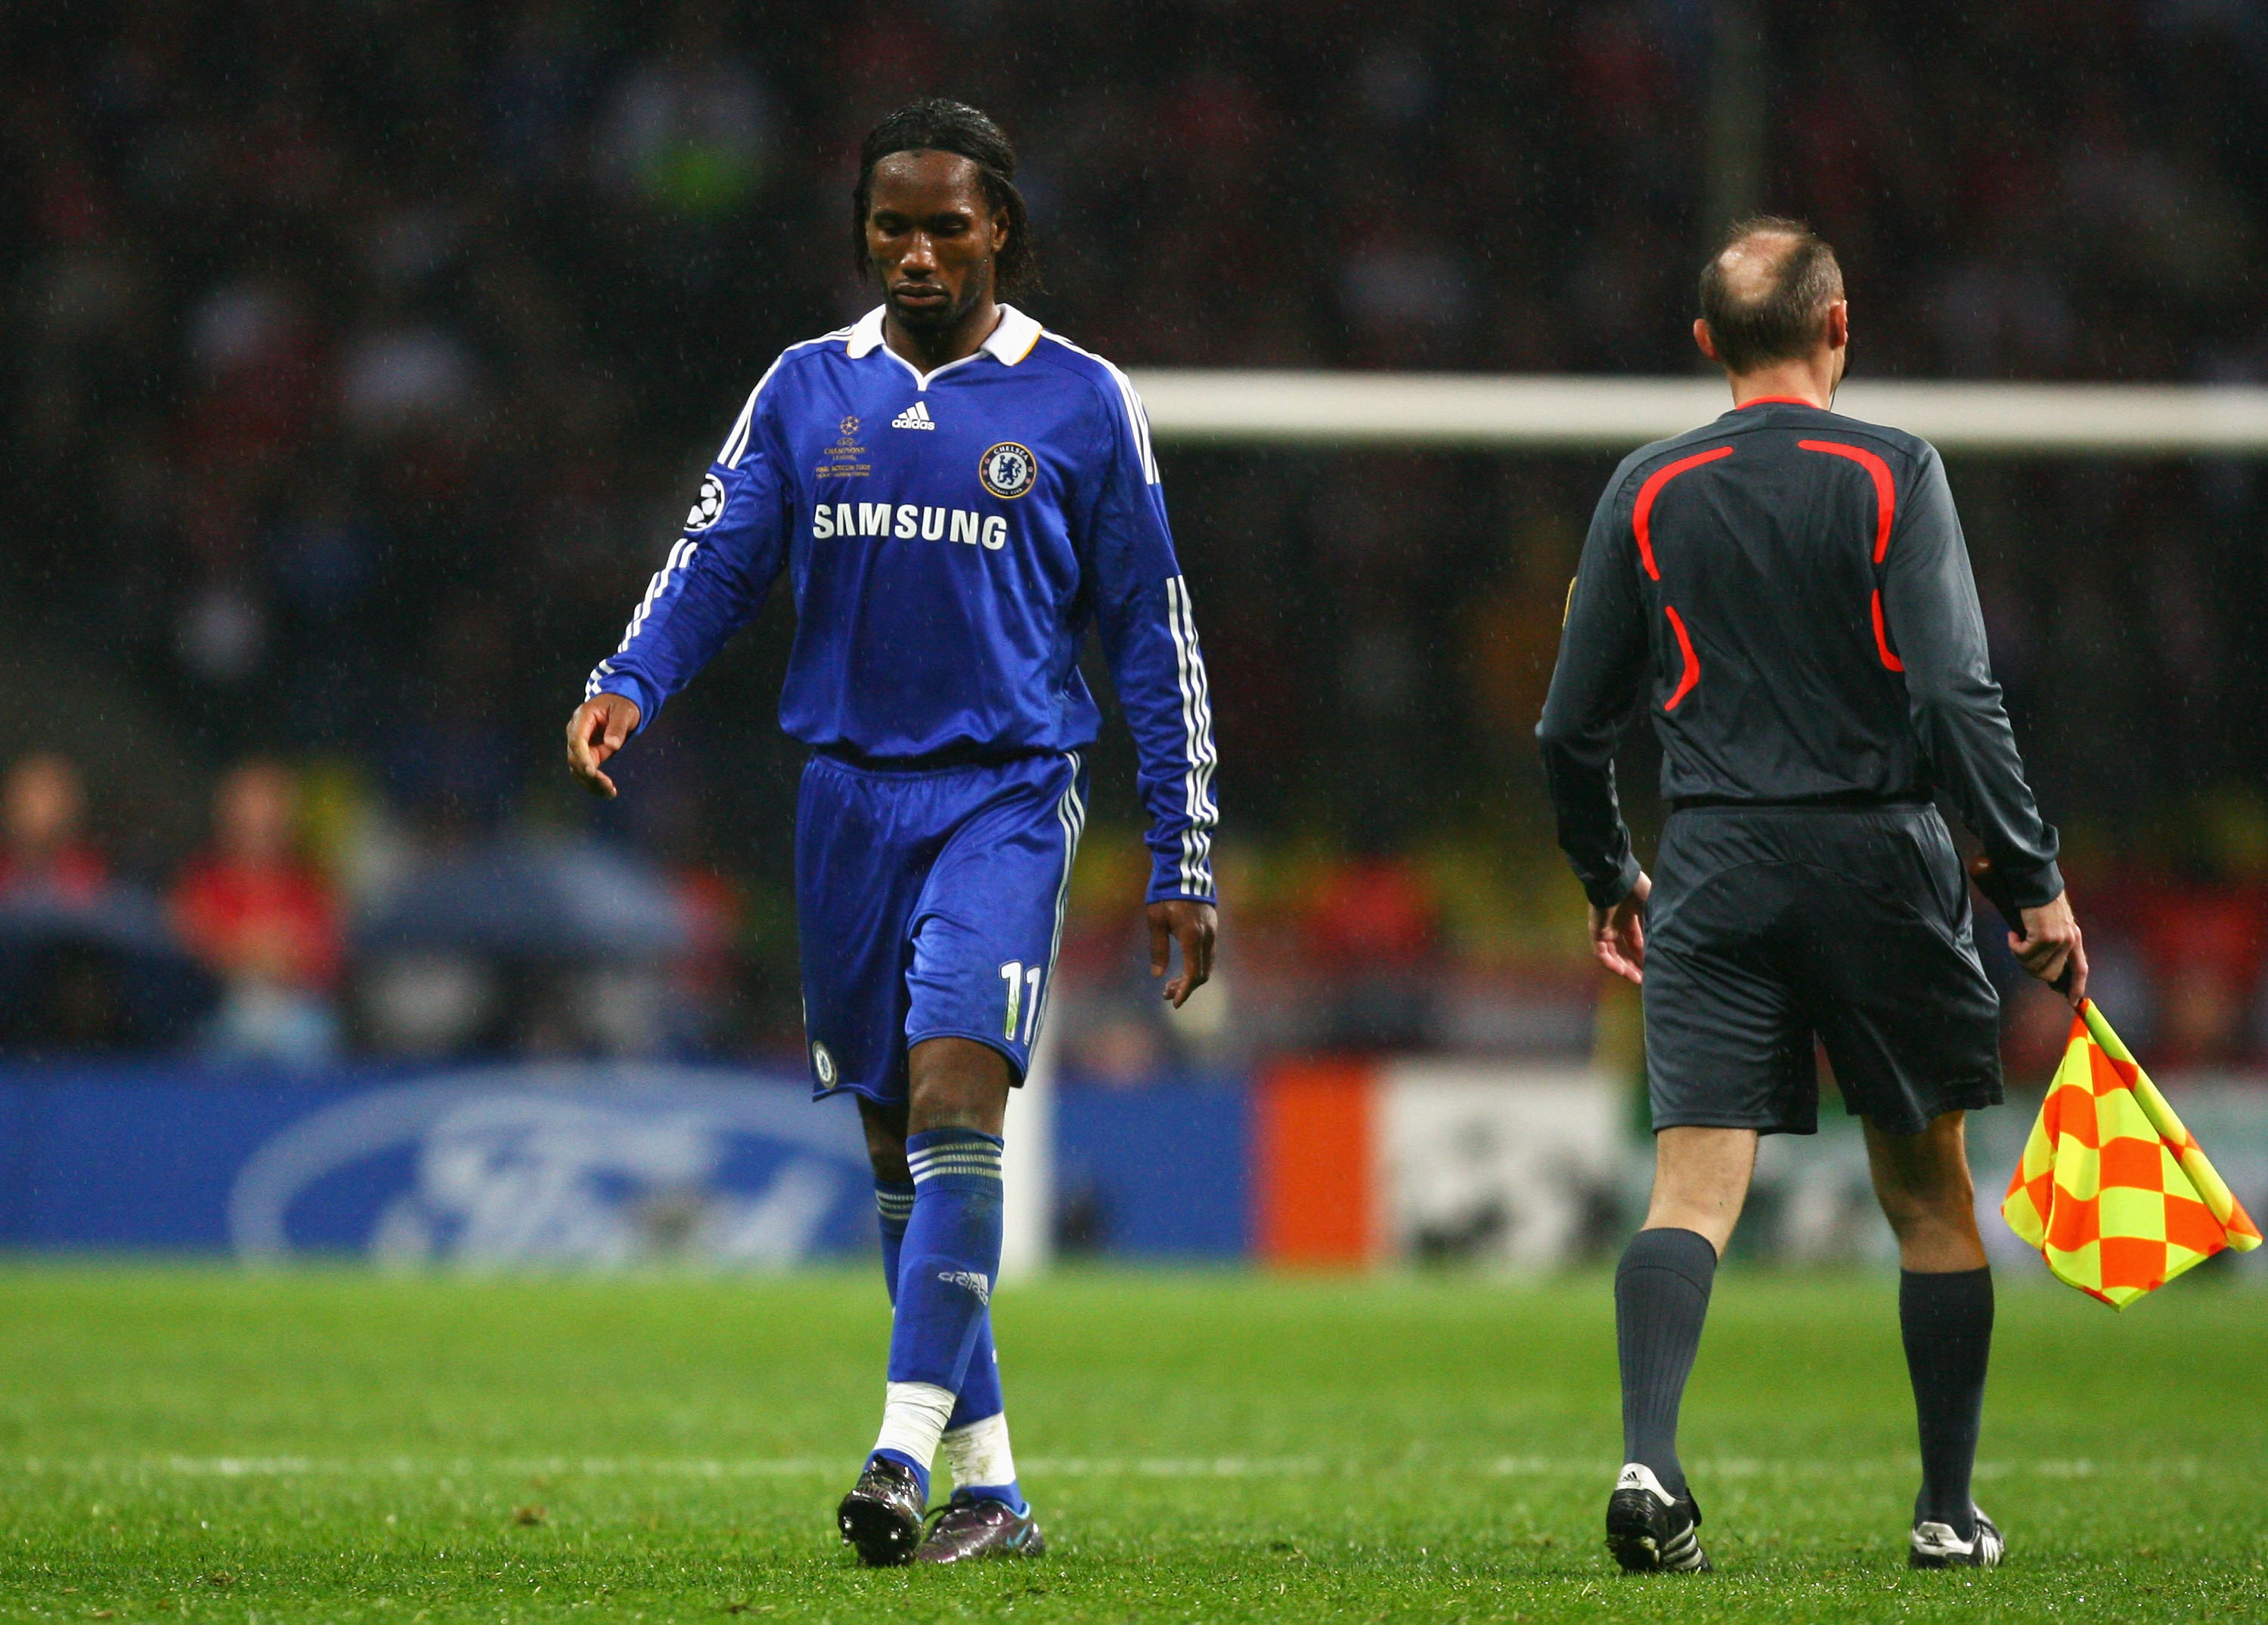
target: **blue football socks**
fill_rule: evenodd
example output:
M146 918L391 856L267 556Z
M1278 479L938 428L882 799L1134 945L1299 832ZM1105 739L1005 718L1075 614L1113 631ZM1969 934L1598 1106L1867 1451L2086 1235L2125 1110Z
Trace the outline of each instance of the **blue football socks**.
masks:
M916 1188L912 1183L877 1179L875 1184L882 1268L887 1290L893 1306L896 1304L902 1245L915 1202Z
M893 1285L894 1320L884 1428L875 1451L911 1467L928 1494L930 1461L941 1440L954 1471L957 1496L1000 1500L1020 1511L1025 1508L1010 1451L989 1318L990 1292L998 1273L1002 1232L1001 1139L977 1131L948 1128L909 1136L906 1146L914 1186L876 1181L886 1277Z
M912 1183L880 1180L874 1180L884 1277L890 1300L895 1306L902 1243L914 1206L916 1188Z
M978 1334L947 1429L953 1433L1002 1413L1005 1408L988 1306L981 1312ZM892 1305L897 1302L902 1246L917 1194L914 1183L875 1180L883 1273Z
M999 1264L1003 1223L1000 1138L966 1129L941 1129L909 1136L906 1151L917 1193L902 1252L887 1379L932 1385L958 1394L968 1373Z

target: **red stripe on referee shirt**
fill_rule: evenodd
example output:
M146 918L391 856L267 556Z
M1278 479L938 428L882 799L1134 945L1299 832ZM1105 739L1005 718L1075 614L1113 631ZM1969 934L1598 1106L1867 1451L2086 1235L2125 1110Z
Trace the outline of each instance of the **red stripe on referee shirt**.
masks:
M1886 669L1894 672L1902 672L1905 669L1902 659L1890 650L1887 643L1886 628L1881 590L1877 587L1872 596L1872 622L1880 658Z
M1883 459L1873 452L1848 444L1815 440L1800 440L1800 449L1840 456L1862 465L1871 475L1875 489L1878 512L1877 533L1873 559L1877 565L1885 560L1895 514L1895 493L1891 474Z
M1652 508L1661 489L1669 480L1688 470L1733 454L1733 446L1719 447L1672 462L1650 475L1641 486L1633 509L1632 526L1643 564L1649 577L1658 582L1660 578L1651 544L1650 524Z
M1665 712L1674 712L1697 683L1700 673L1697 658L1684 623L1675 607L1665 606L1665 612L1676 639L1684 664L1683 673L1678 686L1665 703Z
M1885 560L1895 516L1895 488L1888 466L1879 455L1849 444L1803 439L1798 443L1800 449L1844 457L1862 466L1872 478L1877 499L1877 531L1872 562L1880 566ZM1903 673L1904 664L1889 647L1881 591L1878 587L1872 596L1871 614L1879 657L1886 670Z

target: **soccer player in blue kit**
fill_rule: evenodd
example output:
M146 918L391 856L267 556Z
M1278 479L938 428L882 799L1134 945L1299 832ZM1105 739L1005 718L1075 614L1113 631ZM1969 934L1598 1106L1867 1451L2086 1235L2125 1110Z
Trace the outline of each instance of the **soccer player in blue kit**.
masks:
M1176 1008L1210 975L1217 930L1210 852L1217 817L1208 682L1140 402L1123 373L1000 301L1035 262L1012 145L989 117L958 102L925 99L890 115L863 143L852 231L858 261L880 280L884 304L851 327L787 349L756 385L615 653L599 665L568 727L570 767L598 794L615 793L603 766L755 613L777 575L787 572L798 614L779 721L812 751L798 798L796 871L808 1059L815 1097L856 1096L876 1182L885 1276L895 1308L878 1443L837 1515L843 1537L873 1565L1041 1553L1044 1538L1017 1483L988 1312L1002 1247L1001 1137L1010 1089L1022 1080L1045 1012L1100 717L1077 660L1093 624L1136 743L1153 863L1145 901L1153 975L1164 976L1175 943L1181 967L1162 990ZM956 1487L924 1537L932 1461L942 1444Z

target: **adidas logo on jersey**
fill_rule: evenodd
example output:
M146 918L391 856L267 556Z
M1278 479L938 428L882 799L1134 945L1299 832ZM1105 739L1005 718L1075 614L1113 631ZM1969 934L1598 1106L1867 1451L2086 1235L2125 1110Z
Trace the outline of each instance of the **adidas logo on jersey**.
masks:
M928 411L925 401L917 401L892 421L892 428L926 430L933 430L937 426Z

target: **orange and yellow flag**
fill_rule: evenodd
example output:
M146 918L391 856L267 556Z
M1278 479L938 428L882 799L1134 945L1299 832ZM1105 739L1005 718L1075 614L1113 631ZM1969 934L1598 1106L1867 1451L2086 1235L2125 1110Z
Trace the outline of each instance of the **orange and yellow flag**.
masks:
M2073 1022L2066 1053L2053 1079L2001 1210L2021 1239L2037 1248L2057 1277L2119 1309L2224 1248L2249 1251L2261 1245L2262 1234L2215 1171L2197 1142L2090 1000Z

